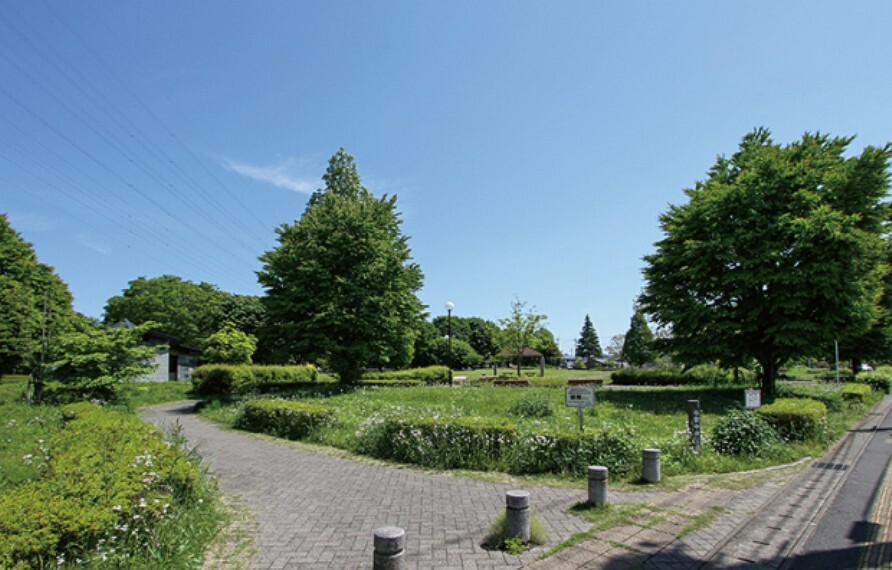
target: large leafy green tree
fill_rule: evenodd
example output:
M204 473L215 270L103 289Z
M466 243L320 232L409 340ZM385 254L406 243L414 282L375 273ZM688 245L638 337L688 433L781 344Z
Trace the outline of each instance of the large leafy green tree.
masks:
M630 326L624 337L622 349L622 355L624 360L633 366L641 366L653 362L656 356L654 348L654 336L648 325L647 320L642 310L636 309L630 321Z
M597 334L588 314L586 314L580 336L576 343L575 356L581 359L588 364L594 359L603 357L603 352Z
M39 262L32 245L24 240L11 226L5 214L0 214L0 373L21 373L34 372L51 337L71 329L76 319L72 306L72 297L67 286L54 272L53 268Z
M325 187L314 192L301 219L277 228L279 245L261 256L264 265L257 277L268 293L264 299L270 329L280 340L279 360L327 361L343 382L357 381L365 367L407 365L411 361L414 337L422 319L422 306L415 293L422 285L422 274L418 265L412 262L407 237L402 235L395 197L375 198L361 183L353 158L341 149L331 159L324 177Z
M197 284L171 274L152 278L140 277L130 282L122 294L109 299L105 308L104 324L110 326L126 319L137 325L151 321L156 322L156 331L182 339L192 346L200 346L207 337L217 331L225 323L220 321L221 307L227 296L211 284L202 282Z
M744 137L737 152L729 158L719 157L704 181L685 191L690 202L672 206L659 220L665 237L656 244L656 252L645 258L646 288L640 300L642 308L671 333L661 343L684 363L719 361L732 365L753 357L761 365L763 394L769 399L775 392L778 368L788 358L811 355L822 346L830 351L837 336L856 337L876 321L883 278L887 270L882 237L889 210L885 201L889 182L890 146L865 148L858 156L845 157L851 138L833 138L820 134L805 134L800 141L784 146L775 143L766 129L758 129Z

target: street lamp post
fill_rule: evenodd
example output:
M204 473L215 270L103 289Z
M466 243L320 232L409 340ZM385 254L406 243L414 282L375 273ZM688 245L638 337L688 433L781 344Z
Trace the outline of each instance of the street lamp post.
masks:
M448 301L445 305L447 312L447 353L448 355L447 362L449 370L449 381L451 387L453 384L452 357L452 339L451 316L452 309L454 308L454 302Z

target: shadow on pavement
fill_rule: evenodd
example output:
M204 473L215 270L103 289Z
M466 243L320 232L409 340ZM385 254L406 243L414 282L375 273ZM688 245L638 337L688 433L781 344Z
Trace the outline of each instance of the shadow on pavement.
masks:
M886 568L892 561L892 542L867 544L844 549L815 552L799 556L792 560L772 558L753 560L738 559L732 560L726 558L706 563L685 553L677 546L670 546L650 558L644 553L630 551L626 554L614 555L608 560L590 562L579 568L598 568L606 570L626 570L632 568L659 569L756 569L783 568L797 570L845 570L862 568ZM882 560L865 561L870 565L858 566L869 546L876 552L882 552Z

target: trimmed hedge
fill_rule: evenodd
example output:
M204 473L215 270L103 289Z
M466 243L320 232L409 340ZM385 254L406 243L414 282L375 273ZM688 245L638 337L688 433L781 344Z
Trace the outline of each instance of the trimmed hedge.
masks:
M845 385L842 391L842 398L848 402L860 403L865 401L869 394L873 391L872 387L866 384L850 383Z
M781 398L768 405L763 406L757 410L757 414L769 423L783 440L792 441L803 441L820 439L825 433L827 426L827 407L823 403L813 399Z
M862 372L856 377L858 382L862 382L867 384L873 389L887 394L892 393L892 375L887 374L885 370L879 370L871 372Z
M489 418L464 417L460 418L412 418L389 417L384 419L371 419L357 434L357 451L376 457L433 468L491 469L521 474L544 473L565 473L584 477L589 465L605 465L619 477L632 472L640 462L640 445L636 444L634 433L626 429L608 428L582 434L576 432L542 433L520 436L512 423Z
M716 386L734 384L734 377L733 370L726 370L713 365L700 365L683 372L675 369L655 369L629 368L616 371L611 374L612 384L629 386L636 385L658 386L677 385L707 385ZM749 370L739 369L739 383L750 383L755 379L755 375Z
M531 434L516 442L510 462L509 471L520 474L547 473L561 473L576 476L585 476L589 465L607 466L611 474L618 476L628 475L640 464L641 445L637 445L632 430L606 427L594 432L564 432Z
M201 365L192 373L192 380L195 391L200 395L236 395L257 392L264 392L274 389L287 388L314 382L318 379L318 372L314 366L262 366L240 365Z
M66 422L63 428L51 437L47 447L46 468L41 477L12 487L0 496L0 568L42 567L58 557L81 558L86 561L101 554L103 545L115 540L144 542L150 546L154 536L153 529L185 502L193 500L200 489L199 469L177 449L165 441L160 431L132 417L106 411L90 403L68 405L63 411Z
M710 384L710 379L692 375L686 375L677 370L661 369L648 369L630 368L616 371L611 374L611 380L614 385L621 385L632 386L636 385L655 386L677 385L706 384Z
M503 421L487 418L462 417L445 419L425 418L408 419L404 418L388 418L372 423L358 436L358 451L383 459L387 459L434 468L498 469L517 438L517 433L514 425Z
M335 412L330 408L323 405L301 401L267 400L260 399L247 402L236 420L235 427L249 431L262 433L293 440L299 440L305 438L321 427L332 425L335 421Z
M427 367L395 371L373 372L364 374L362 378L362 383L367 384L379 384L383 381L387 381L393 383L406 382L410 385L422 382L428 385L449 384L449 368L445 366L431 366Z

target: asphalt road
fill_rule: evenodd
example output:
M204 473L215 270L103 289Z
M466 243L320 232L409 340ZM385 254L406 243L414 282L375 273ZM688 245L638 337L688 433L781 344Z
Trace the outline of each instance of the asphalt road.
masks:
M847 467L851 470L844 484L822 517L817 522L812 535L807 541L803 552L795 558L790 567L798 570L829 568L841 570L859 568L859 562L867 544L874 540L878 527L870 518L874 502L880 495L885 473L892 455L892 413L887 413L873 433L867 446L856 463ZM887 524L892 521L883 521Z

